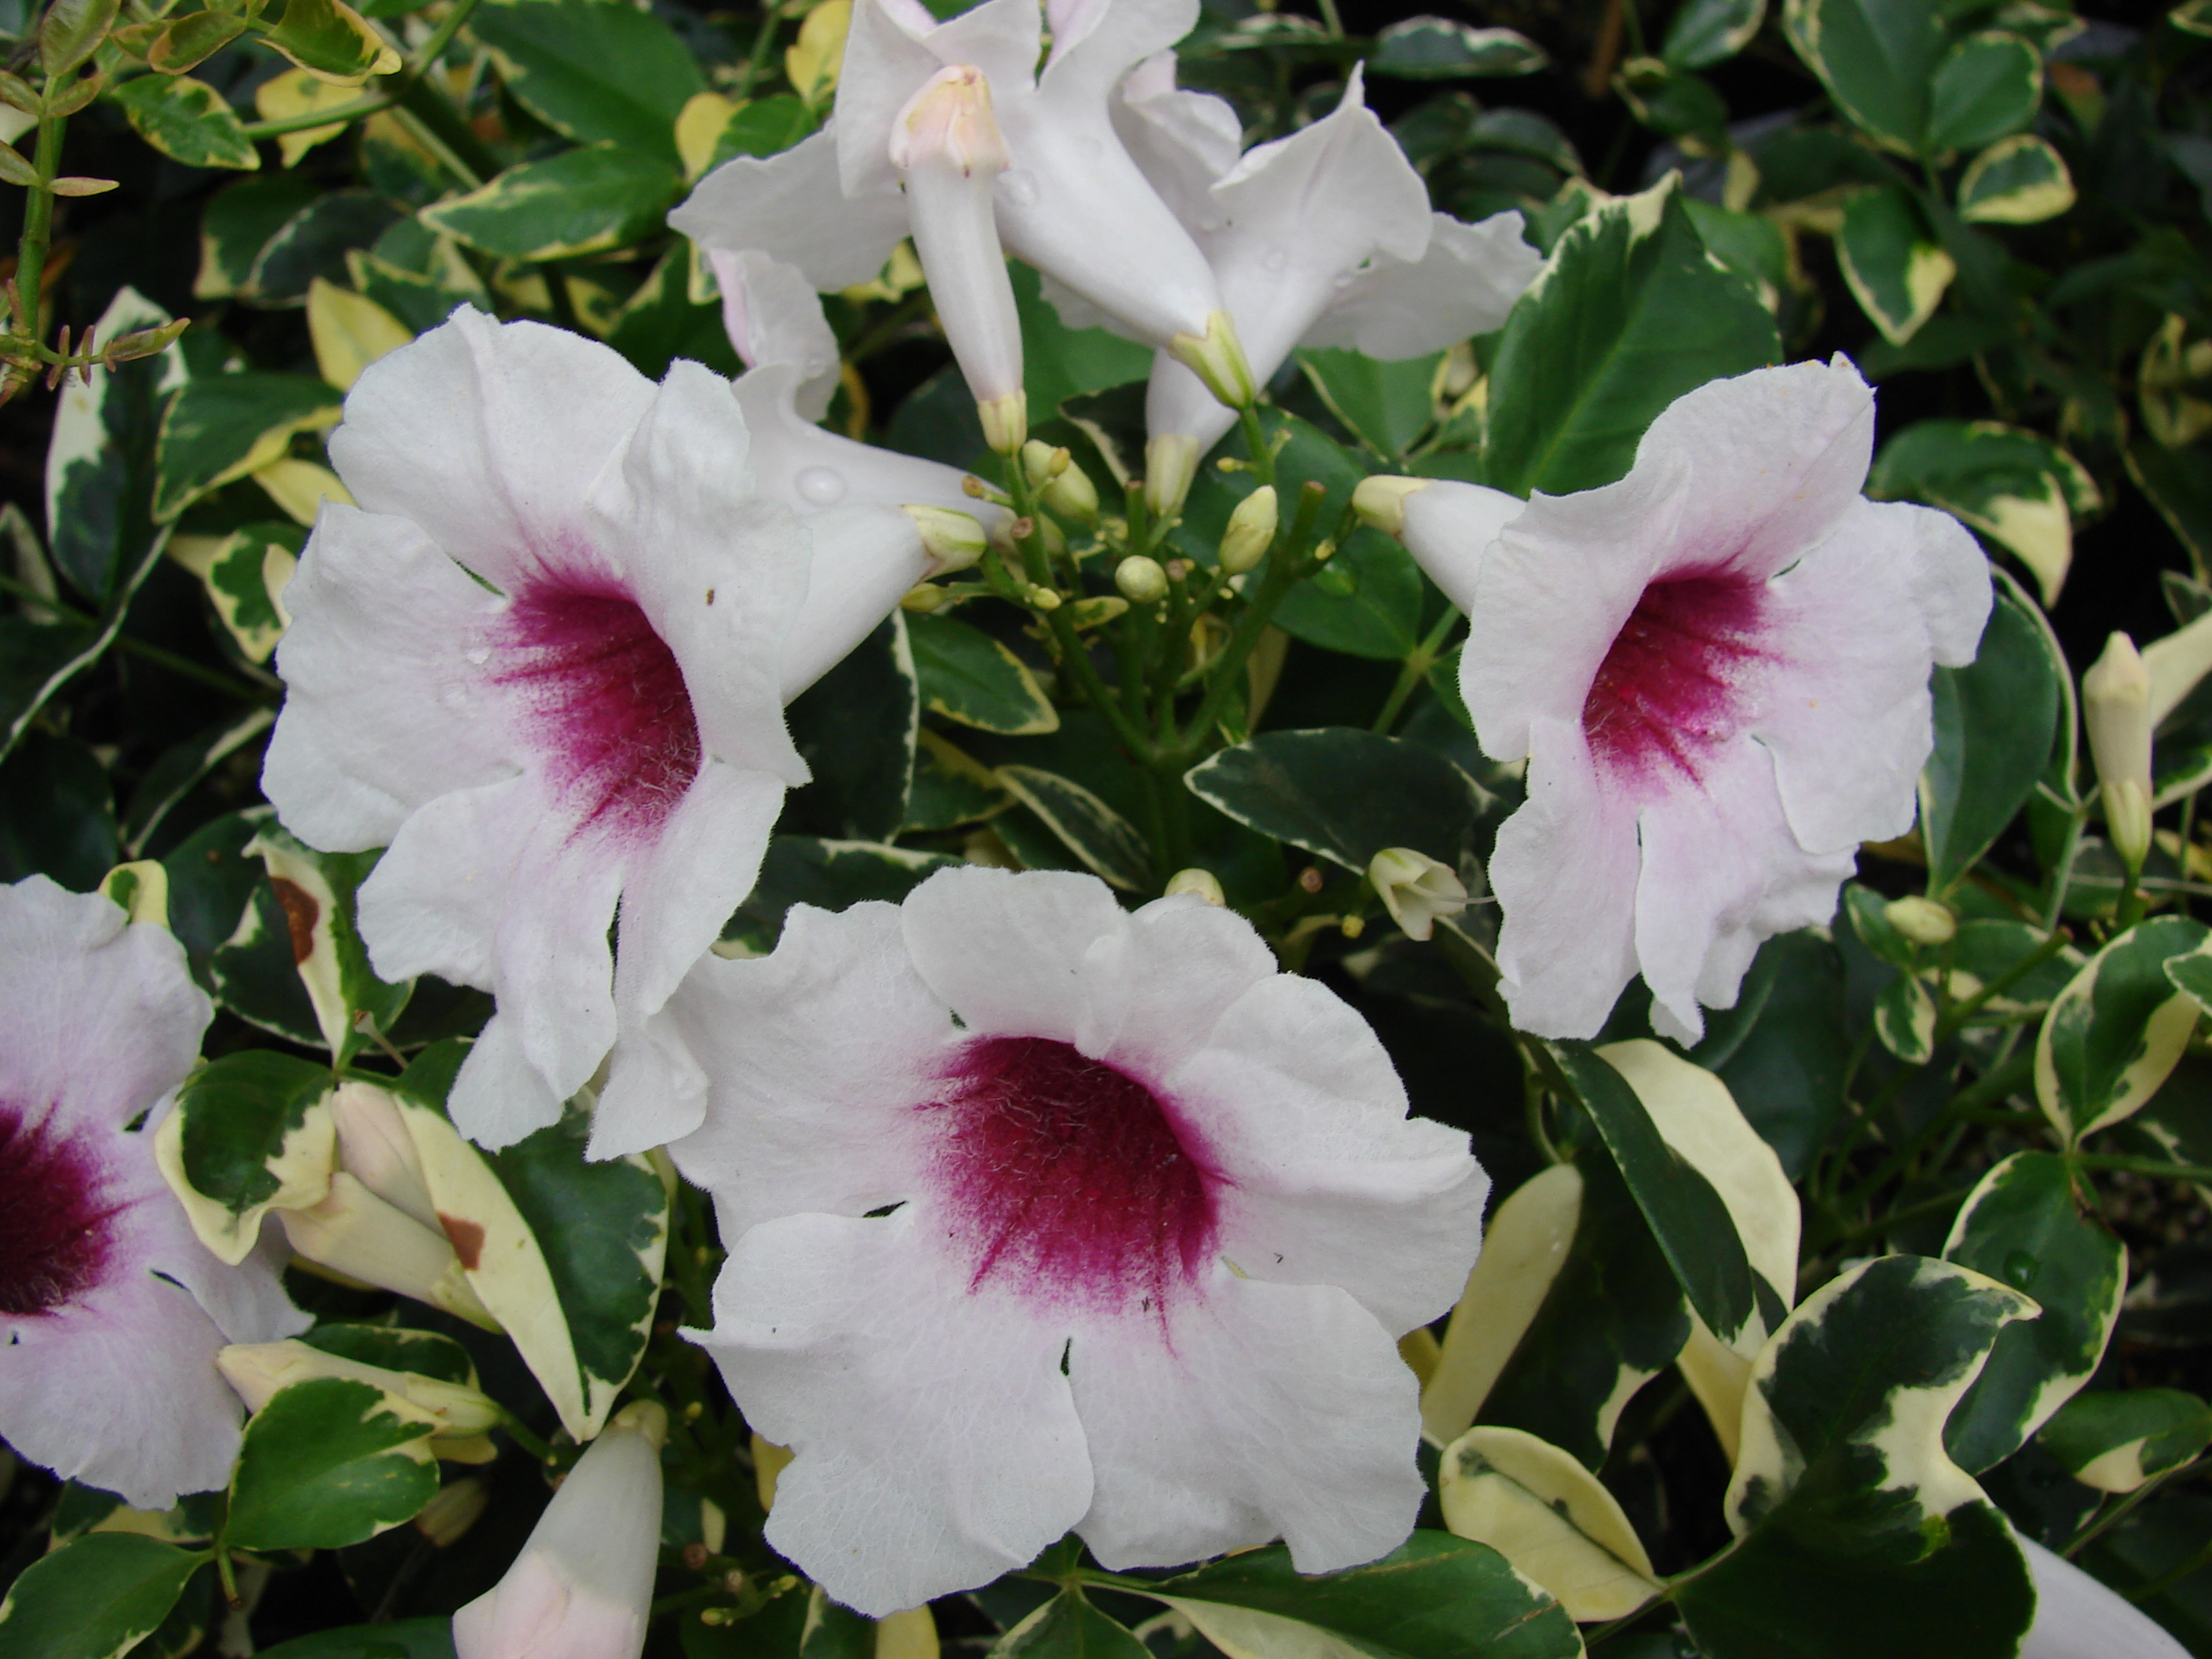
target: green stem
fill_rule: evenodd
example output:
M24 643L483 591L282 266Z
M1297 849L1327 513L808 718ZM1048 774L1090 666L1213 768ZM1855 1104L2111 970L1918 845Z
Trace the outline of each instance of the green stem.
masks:
M2058 1553L2069 1560L2123 1519L2170 1480L2192 1468L2202 1460L2201 1456L2151 1478L2109 1510L2098 1515Z
M1273 486L1276 483L1275 454L1265 432L1255 405L1248 405L1238 411L1240 425L1249 456L1249 465L1262 486Z
M2053 873L2051 892L2043 920L2043 926L2046 932L2057 929L2080 848L2087 812L2087 806L2076 806L2072 813L2058 863Z
M1302 489L1299 503L1287 535L1280 536L1267 557L1258 591L1248 601L1212 670L1208 690L1196 714L1184 725L1184 739L1176 754L1178 774L1195 763L1216 726L1243 665L1290 587L1308 572L1305 548L1326 494L1322 485L1310 482Z
M556 1461L552 1448L512 1413L501 1407L500 1426L521 1449L541 1463L550 1465Z
M1457 608L1448 605L1442 617L1406 659L1399 677L1372 727L1376 733L1388 735L1394 727L1406 703L1441 653L1444 643L1461 617Z
M778 9L773 0L763 0L762 21L732 91L735 101L749 98L752 87L766 67L775 36L778 21Z
M37 350L44 341L43 283L51 235L53 197L51 182L58 175L66 118L48 116L40 119L33 162L37 180L27 191L15 273L15 331ZM11 364L0 377L0 398L31 383L35 370Z

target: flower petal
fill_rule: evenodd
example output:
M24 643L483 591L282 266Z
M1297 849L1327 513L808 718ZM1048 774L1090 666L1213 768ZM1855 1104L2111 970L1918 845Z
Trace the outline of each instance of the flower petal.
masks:
M1085 960L1085 976L1093 985L1091 1031L1079 1045L1088 1057L1102 1060L1147 1084L1161 1084L1210 1042L1223 1016L1255 987L1281 979L1273 954L1250 924L1235 913L1192 896L1174 896L1149 902L1104 936L1105 947Z
M737 252L714 247L707 254L720 289L725 326L732 345L749 368L767 363L789 366L799 372L793 404L805 421L819 421L828 410L841 376L840 348L813 285L799 268L757 251Z
M818 291L832 291L875 279L908 229L908 210L885 155L886 185L863 196L846 196L837 170L839 120L834 117L823 128L790 149L769 157L738 156L706 175L667 222L706 249L758 250L799 268ZM854 61L848 39L843 83L849 86ZM856 8L855 32L870 6Z
M1504 911L1497 957L1513 1023L1518 1029L1557 1039L1595 1036L1637 968L1634 922L1640 862L1634 805L1604 788L1577 720L1539 720L1532 723L1527 802L1500 828L1488 875ZM1558 878L1563 870L1574 872L1571 882Z
M1067 1337L1009 1296L969 1292L963 1267L932 1248L917 1205L878 1220L798 1214L754 1227L737 1241L714 1291L715 1329L697 1340L713 1354L749 1424L796 1455L780 1476L767 1539L843 1603L878 1618L1019 1569L1081 1518L1092 1502L1091 1469L1061 1358Z
M1012 872L967 866L939 872L917 887L901 908L905 945L923 982L976 1034L1035 1036L1070 1042L1098 1057L1085 1038L1103 1047L1123 1027L1121 975L1102 975L1095 965L1103 946L1126 932L1129 923L1105 884L1091 876L1056 872Z
M1210 204L1210 186L1236 167L1242 148L1242 123L1233 106L1212 94L1176 88L1175 82L1176 55L1170 49L1155 55L1132 70L1123 84L1121 96L1109 106L1115 128L1139 169L1187 227L1200 222Z
M1529 504L1504 492L1474 484L1443 480L1427 484L1406 496L1402 503L1407 544L1420 549L1420 563L1447 597L1463 611L1472 612L1478 600L1480 573L1487 548Z
M698 1129L669 1148L685 1177L714 1191L724 1237L735 1237L771 1218L812 1210L851 1215L915 1196L922 1155L913 1108L938 1091L939 1065L963 1035L908 962L898 908L869 901L834 915L802 903L791 908L776 951L763 959L700 961L654 1024L695 1055L708 1079L709 1109Z
M841 504L933 505L972 514L988 526L1006 515L1005 510L965 495L961 469L856 441L801 420L792 400L799 371L789 366L770 364L751 370L735 383L734 393L745 417L751 446L750 458L759 490L806 519Z
M1509 209L1469 226L1446 214L1436 213L1425 252L1413 262L1379 257L1343 288L1300 343L1310 346L1350 348L1388 362L1422 356L1501 326L1542 264L1542 256L1523 239L1521 212Z
M1299 1572L1331 1571L1374 1559L1404 1541L1425 1493L1413 1456L1419 1438L1418 1384L1382 1326L1347 1293L1332 1286L1266 1284L1218 1269L1200 1297L1181 1306L1164 1333L1156 1322L1078 1332L1069 1352L1069 1376L1096 1474L1097 1497L1077 1529L1109 1570L1174 1565L1284 1536Z
M782 644L781 697L787 704L875 631L905 594L930 574L931 560L914 519L894 507L858 502L815 513L804 521L812 550L806 599Z

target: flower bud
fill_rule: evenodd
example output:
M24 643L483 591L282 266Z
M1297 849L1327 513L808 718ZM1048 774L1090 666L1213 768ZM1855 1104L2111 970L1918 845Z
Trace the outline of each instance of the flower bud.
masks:
M1355 510L1366 523L1394 537L1401 534L1404 527L1404 501L1406 497L1427 486L1431 479L1376 474L1362 480L1353 491L1352 504Z
M1218 549L1218 563L1224 573L1232 575L1245 574L1257 566L1267 553L1275 536L1279 521L1279 503L1275 488L1263 485L1245 497L1231 513Z
M1039 440L1030 440L1022 447L1022 460L1024 475L1030 487L1040 489L1073 465L1071 453L1065 447L1050 446Z
M1199 867L1191 867L1177 872L1167 883L1164 890L1166 896L1193 895L1216 907L1226 907L1225 895L1218 878L1210 871Z
M336 1132L340 1167L376 1195L430 1230L441 1226L422 1171L420 1154L407 1131L398 1104L388 1091L368 1084L349 1080L339 1085L327 1098Z
M888 159L902 172L938 163L946 164L963 176L994 176L1011 166L1011 158L994 115L988 79L981 69L970 64L952 64L939 70L905 104L892 122Z
M304 1258L354 1279L416 1298L489 1329L501 1328L476 1296L447 1238L378 1196L356 1177L343 1171L331 1175L328 1194L314 1206L278 1212L293 1249Z
M1158 603L1166 597L1169 586L1167 574L1160 562L1145 555L1132 555L1123 559L1116 567L1115 579L1117 588L1133 605L1146 605Z
M1097 488L1083 469L1071 462L1042 486L1039 496L1044 506L1055 514L1085 524L1096 523L1100 514L1100 500ZM1066 450L1055 452L1064 456Z
M1423 853L1407 848L1388 848L1376 854L1368 867L1368 878L1392 918L1408 938L1425 941L1431 937L1436 919L1457 915L1469 902L1467 890L1454 870Z
M986 535L981 522L972 515L952 509L927 505L908 504L902 507L919 529L924 547L933 562L932 574L941 574L969 568L980 560L986 548Z
M978 402L977 410L986 443L996 454L1011 455L1021 448L1027 440L1026 392L1018 389Z
M1956 920L1945 906L1927 898L1915 896L1895 900L1884 906L1884 917L1897 932L1913 945L1937 947L1949 942L1957 933Z
M488 1507L490 1491L486 1482L477 1476L467 1476L443 1486L413 1520L413 1526L434 1548L448 1548L465 1536Z
M623 1408L588 1449L556 1491L513 1566L497 1586L453 1615L453 1641L457 1659L526 1659L530 1656L590 1655L591 1659L638 1659L645 1642L659 1548L662 1500L659 1450L666 1434L666 1415L659 1406L639 1401Z
M2102 792L2109 836L2130 872L2139 872L2150 844L2152 783L2151 680L2140 655L2127 634L2114 632L2100 658L2082 678L2083 719Z
M899 601L900 608L907 612L927 614L939 609L945 602L945 595L942 590L926 582L909 590Z
M258 1412L281 1390L299 1382L328 1377L362 1382L411 1404L437 1418L441 1425L432 1443L448 1438L465 1438L483 1434L498 1424L502 1413L495 1402L476 1388L416 1373L389 1370L329 1353L296 1339L271 1343L226 1346L216 1356L217 1369L251 1411Z
M1155 435L1146 444L1145 494L1147 507L1155 517L1164 520L1174 516L1182 507L1195 476L1200 452L1195 437L1171 433Z
M1226 311L1218 310L1210 313L1204 337L1182 332L1172 337L1166 349L1170 356L1193 371L1221 404L1242 410L1256 399L1256 386L1231 318Z

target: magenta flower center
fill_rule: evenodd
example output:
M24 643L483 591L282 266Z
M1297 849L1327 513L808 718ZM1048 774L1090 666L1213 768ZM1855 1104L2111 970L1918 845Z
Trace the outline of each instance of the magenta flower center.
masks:
M989 1282L1052 1301L1072 1301L1098 1311L1162 1311L1210 1255L1217 1230L1210 1177L1166 1105L1141 1083L1062 1042L1045 1038L1003 1036L978 1039L962 1049L946 1073L949 1092L922 1109L944 1115L934 1172L957 1237L973 1261L971 1289Z
M28 1317L44 1314L84 1293L100 1282L112 1251L109 1223L116 1210L103 1201L103 1182L97 1162L83 1147L54 1133L49 1125L31 1125L20 1108L0 1101L0 1316Z
M690 698L677 659L633 599L618 593L538 586L520 597L507 618L507 648L499 682L519 690L548 761L555 789L578 823L611 830L625 836L647 836L657 830L697 775L702 752Z
M1607 769L1646 781L1700 781L1710 751L1738 734L1746 720L1748 683L1765 653L1762 648L1764 585L1718 575L1695 575L1655 581L1646 588L1601 663L1585 700L1583 726L1594 755Z

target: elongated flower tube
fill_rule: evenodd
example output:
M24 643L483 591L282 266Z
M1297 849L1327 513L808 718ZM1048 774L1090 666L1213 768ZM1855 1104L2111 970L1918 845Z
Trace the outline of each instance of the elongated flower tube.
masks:
M153 1126L192 1065L213 1010L188 973L184 950L165 928L131 920L106 897L70 894L40 876L0 889L0 1439L59 1476L116 1492L137 1509L167 1510L180 1494L222 1486L239 1448L240 1404L216 1370L225 1343L276 1341L308 1325L280 1287L281 1244L228 1267L201 1245L155 1164Z
M2146 1613L2074 1564L2031 1540L2014 1534L2026 1559L2036 1591L2036 1617L2020 1648L2020 1659L2183 1659L2188 1650Z
M1971 662L1991 603L1987 563L1970 535L1944 513L1862 498L1875 425L1872 392L1842 357L1717 380L1678 398L1647 430L1628 476L1604 488L1526 502L1464 483L1362 490L1371 509L1398 519L1406 546L1470 619L1461 686L1485 752L1501 762L1527 758L1527 802L1501 829L1489 874L1504 913L1498 955L1508 1008L1521 1028L1555 1038L1595 1036L1630 978L1643 974L1660 1033L1686 1042L1702 1030L1701 1006L1728 1007L1761 939L1829 920L1860 842L1903 835L1915 817L1915 781L1931 748L1930 666Z
M645 1642L658 1555L662 1503L660 1449L666 1435L666 1413L656 1404L638 1401L619 1411L562 1482L518 1557L499 1585L455 1613L452 1631L457 1659L638 1659Z
M1117 118L1136 160L1182 218L1212 265L1255 377L1264 382L1299 345L1352 347L1384 361L1422 356L1500 325L1539 267L1541 257L1521 238L1522 216L1507 210L1471 227L1431 209L1425 184L1364 101L1363 76L1355 66L1335 112L1296 133L1238 155L1237 119L1218 100L1175 88L1173 54L1163 54L1130 75ZM1198 460L1233 424L1237 416L1188 366L1164 350L1156 359L1147 397L1147 489L1155 512L1178 507Z
M620 1028L641 1029L750 887L785 789L809 775L785 731L781 705L877 625L904 586L849 587L833 578L842 565L927 567L914 521L890 507L848 505L799 522L752 487L745 423L727 384L696 365L678 362L657 388L605 346L532 323L500 325L464 308L446 325L374 363L350 392L330 454L358 507L326 504L285 599L294 620L276 659L289 693L264 763L264 787L289 830L325 851L388 848L359 894L359 925L379 974L392 981L426 972L493 991L498 1007L461 1069L450 1102L456 1124L487 1146L505 1145L550 1121L606 1058ZM640 1151L685 1127L635 1066L601 1094L594 1154Z
M1194 896L1162 899L1127 915L1094 877L963 867L936 873L899 906L866 902L835 915L798 905L769 957L702 962L665 1010L712 1079L706 1121L671 1153L713 1196L731 1255L716 1287L708 1347L750 1425L796 1456L780 1474L768 1538L842 1601L878 1618L1018 1568L1072 1527L1114 1569L1178 1563L1283 1536L1304 1572L1369 1561L1402 1541L1419 1508L1417 1385L1395 1341L1453 1303L1476 1254L1486 1179L1459 1132L1413 1119L1388 1055L1360 1018L1316 981L1284 974L1247 921Z
M945 67L969 64L986 76L1010 163L994 186L994 216L1002 244L1046 276L1054 295L1112 318L1127 333L1166 349L1183 337L1194 346L1221 337L1222 298L1206 260L1125 149L1109 107L1127 70L1185 33L1198 20L1198 0L1103 0L1056 18L1050 60L1037 72L1042 32L1037 0L994 0L940 24L915 0L856 0L832 120L822 131L775 157L733 159L702 180L670 222L706 248L758 249L800 267L820 290L831 291L874 278L900 238L918 228L921 204L905 194L891 151L896 125L911 100Z
M2112 843L2130 872L2140 872L2150 844L2152 830L2153 770L2152 679L2131 639L2125 633L2111 634L2106 650L2081 679L2082 717L2096 769Z

